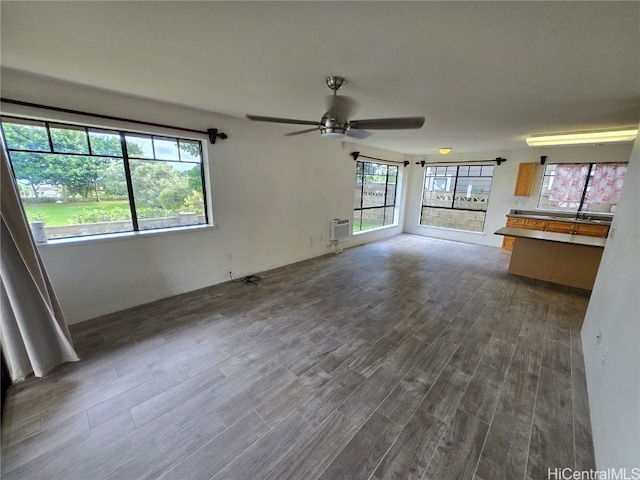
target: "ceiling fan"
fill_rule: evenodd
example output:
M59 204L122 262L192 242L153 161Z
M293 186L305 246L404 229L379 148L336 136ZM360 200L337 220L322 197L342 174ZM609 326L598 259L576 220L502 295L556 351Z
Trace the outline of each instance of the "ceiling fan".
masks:
M328 108L322 117L320 121L312 121L254 115L247 115L248 120L257 121L301 125L312 125L313 128L298 131L285 134L285 136L292 136L311 132L319 130L323 138L341 138L346 135L357 138L364 138L369 135L365 130L419 129L424 125L425 117L405 117L357 120L349 120L356 103L354 99L346 96L338 96L337 92L345 82L345 78L338 76L330 76L325 79L328 86L334 93L328 97Z

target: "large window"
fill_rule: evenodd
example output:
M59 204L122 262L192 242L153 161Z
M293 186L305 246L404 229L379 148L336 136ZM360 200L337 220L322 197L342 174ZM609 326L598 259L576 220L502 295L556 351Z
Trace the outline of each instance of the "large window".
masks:
M29 222L43 222L48 238L62 238L204 224L207 220L201 142L194 140L168 137L2 116L2 132L24 208Z
M354 233L374 228L394 224L398 173L398 166L361 161L356 161L355 203L353 229Z
M539 209L566 211L571 212L607 213L614 212L626 175L628 163L582 163L578 164L546 164L537 205Z
M445 166L426 166L425 173L420 224L430 226L454 229L476 231L483 231L485 218L489 199L494 169L493 165L449 165Z

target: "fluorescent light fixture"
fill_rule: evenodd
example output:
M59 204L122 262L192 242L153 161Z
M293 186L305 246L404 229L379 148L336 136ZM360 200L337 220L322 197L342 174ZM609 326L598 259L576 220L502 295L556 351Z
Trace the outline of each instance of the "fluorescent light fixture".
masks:
M603 143L633 141L636 137L638 132L638 128L624 128L626 129L599 131L593 131L570 133L543 135L536 135L526 138L527 144L532 147L541 146L564 145L596 144Z
M452 148L450 147L441 147L443 148L439 148L438 151L440 154L445 155L449 154L452 150Z

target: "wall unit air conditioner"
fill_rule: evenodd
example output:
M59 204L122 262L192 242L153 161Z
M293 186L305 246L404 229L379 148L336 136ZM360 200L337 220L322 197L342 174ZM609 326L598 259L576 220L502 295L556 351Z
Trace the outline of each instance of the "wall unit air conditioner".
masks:
M331 221L330 230L330 240L335 241L347 238L349 237L351 228L349 219L335 219Z

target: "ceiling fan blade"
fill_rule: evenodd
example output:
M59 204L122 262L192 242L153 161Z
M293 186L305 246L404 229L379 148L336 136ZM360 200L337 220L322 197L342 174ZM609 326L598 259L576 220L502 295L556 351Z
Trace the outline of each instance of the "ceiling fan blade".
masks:
M385 130L392 129L416 129L420 128L424 125L425 119L424 117L400 117L396 118L376 119L353 120L349 122L350 128L361 129L381 129Z
M314 128L297 131L284 134L286 135L284 136L293 136L302 134L312 132L318 131L319 127L314 127Z
M284 118L262 116L256 115L247 115L247 119L254 121L258 121L274 123L293 124L304 125L310 125L321 126L320 122L314 121L301 120Z
M352 97L344 96L331 95L327 97L327 111L324 116L327 116L335 119L339 123L347 123L353 111L357 106L357 102Z

